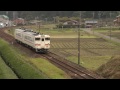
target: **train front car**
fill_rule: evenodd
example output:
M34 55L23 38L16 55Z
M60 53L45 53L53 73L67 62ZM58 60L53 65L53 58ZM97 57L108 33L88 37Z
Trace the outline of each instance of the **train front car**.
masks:
M35 38L35 43L34 41L35 45L35 49L37 53L38 52L46 53L50 47L50 36L48 35L44 35L38 34L40 35L36 35Z

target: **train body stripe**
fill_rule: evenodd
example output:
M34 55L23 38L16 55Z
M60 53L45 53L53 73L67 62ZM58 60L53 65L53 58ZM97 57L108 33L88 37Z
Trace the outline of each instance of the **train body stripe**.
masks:
M29 43L34 44L33 42L27 40L23 40Z

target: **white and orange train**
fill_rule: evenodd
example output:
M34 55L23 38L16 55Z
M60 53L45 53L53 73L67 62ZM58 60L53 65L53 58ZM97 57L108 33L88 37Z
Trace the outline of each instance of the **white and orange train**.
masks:
M15 29L14 36L15 36L15 40L19 43L23 44L35 50L35 52L47 52L50 47L50 37L51 36L38 33L32 31L34 30L22 29Z

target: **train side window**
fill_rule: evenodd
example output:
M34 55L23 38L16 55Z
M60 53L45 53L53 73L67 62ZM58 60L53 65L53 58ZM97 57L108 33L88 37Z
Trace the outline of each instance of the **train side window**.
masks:
M35 38L36 41L40 40L40 38Z
M50 38L45 38L45 40L50 40Z
M42 38L42 41L44 41L44 38Z

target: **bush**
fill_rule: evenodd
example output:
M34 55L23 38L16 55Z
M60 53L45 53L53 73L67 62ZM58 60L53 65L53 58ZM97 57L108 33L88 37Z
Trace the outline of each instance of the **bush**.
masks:
M19 78L24 79L41 79L45 78L40 71L37 70L29 64L24 61L24 58L20 57L20 55L18 55L16 51L11 48L13 47L9 47L11 46L5 42L4 41L0 39L0 44L1 42L0 47L0 54L1 56L7 64L8 65L9 65Z
M10 69L12 68L9 68L1 57L0 58L0 79L18 79L14 72Z

